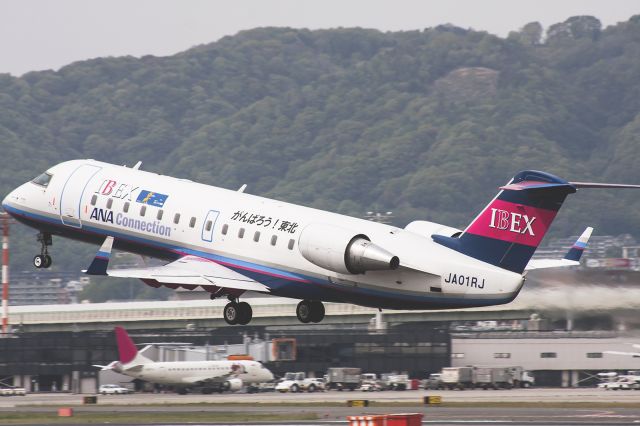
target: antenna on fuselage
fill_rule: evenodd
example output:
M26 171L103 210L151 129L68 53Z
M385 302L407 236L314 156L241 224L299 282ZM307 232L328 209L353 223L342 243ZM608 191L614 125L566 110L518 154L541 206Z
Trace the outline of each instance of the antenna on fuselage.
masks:
M138 161L133 167L132 169L137 170L139 169L142 164L142 161Z
M237 191L238 192L243 193L247 186L247 184L243 184Z

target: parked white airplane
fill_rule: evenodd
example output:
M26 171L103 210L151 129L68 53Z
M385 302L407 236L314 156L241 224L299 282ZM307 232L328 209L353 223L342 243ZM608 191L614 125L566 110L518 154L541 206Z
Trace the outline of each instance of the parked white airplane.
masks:
M517 174L464 230L425 221L413 221L404 229L246 194L243 187L236 192L138 170L139 162L133 169L91 160L75 160L58 164L36 178L12 191L3 201L4 209L18 220L40 231L41 253L33 259L35 267L48 267L52 261L46 250L55 235L101 244L98 254L88 269L89 274L139 278L150 286L193 289L199 286L211 293L211 298L226 296L231 300L224 308L224 318L230 324L247 324L252 316L251 306L237 300L246 290L298 299L297 318L304 323L321 321L325 315L322 301L343 302L385 309L445 309L504 304L514 299L522 288L527 265L566 197L580 188L636 188L640 186L569 182L544 172L526 171ZM112 244L115 248L171 261L164 266L132 269L107 269Z
M640 358L640 351L636 352L613 351L612 351L605 351L602 353L616 355L630 356L636 358ZM631 344L632 348L640 349L640 344Z
M113 362L107 366L94 365L105 370L110 370L149 382L174 386L178 388L179 393L186 393L189 388L199 387L203 393L210 393L214 391L236 391L241 389L243 385L256 384L272 381L274 377L272 373L259 362L250 360L187 361L163 362L155 362L139 353L134 343L123 327L115 327L115 331L119 355L119 361Z

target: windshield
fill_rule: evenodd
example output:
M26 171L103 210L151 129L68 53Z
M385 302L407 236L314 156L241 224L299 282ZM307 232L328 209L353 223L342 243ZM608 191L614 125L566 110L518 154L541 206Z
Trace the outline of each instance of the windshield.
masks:
M285 374L284 379L287 380L295 380L295 373L293 373L289 372Z
M46 188L48 185L52 177L52 175L46 172L40 175L34 179L33 178L32 183L42 186Z

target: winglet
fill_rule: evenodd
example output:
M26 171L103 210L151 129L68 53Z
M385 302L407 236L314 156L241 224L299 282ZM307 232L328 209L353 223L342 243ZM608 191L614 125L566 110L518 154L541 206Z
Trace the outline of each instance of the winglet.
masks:
M569 250L563 259L574 261L579 261L588 243L590 237L594 228L588 226L585 230L574 244Z
M89 275L107 275L107 269L111 253L113 243L114 239L112 236L107 237L102 245L98 251L95 257L87 270L82 271Z

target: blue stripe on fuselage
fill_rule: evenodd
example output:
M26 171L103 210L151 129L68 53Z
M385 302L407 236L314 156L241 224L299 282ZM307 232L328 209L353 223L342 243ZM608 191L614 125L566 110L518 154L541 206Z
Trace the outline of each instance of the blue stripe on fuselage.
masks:
M81 228L66 226L59 221L46 216L21 210L8 205L3 205L4 209L15 217L29 226L39 229L45 226L55 227L55 234L100 244L108 236L113 236L115 240L114 245L124 247L129 251L149 254L162 259L175 260L187 254L194 255L214 261L255 280L269 287L273 295L298 299L307 299L346 303L386 309L446 309L485 306L508 303L514 299L517 293L506 298L498 299L473 299L423 295L409 295L368 288L339 286L328 281L254 263L170 244L118 232L106 231L100 228L89 226L84 221ZM94 238L83 238L81 234L91 234Z

